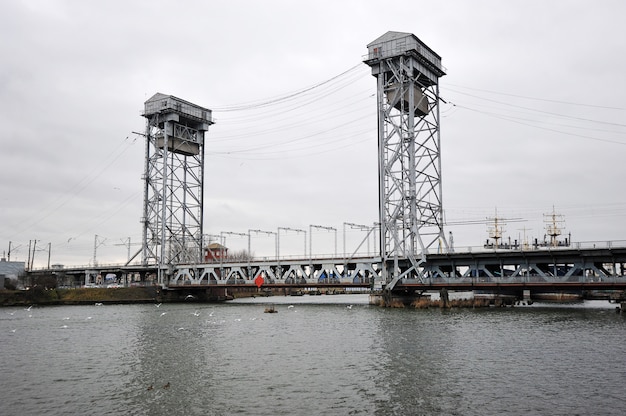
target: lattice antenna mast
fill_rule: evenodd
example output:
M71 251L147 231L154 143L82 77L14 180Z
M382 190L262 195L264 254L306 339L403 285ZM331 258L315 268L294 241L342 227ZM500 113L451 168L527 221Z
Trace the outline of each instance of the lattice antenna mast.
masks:
M372 68L372 74L377 80L379 182L380 247L383 264L382 277L390 290L400 279L421 276L420 265L431 250L448 249L443 229L439 111L439 78L445 74L440 57L414 35L409 33L388 32L367 46L368 54L364 62Z
M144 195L142 261L143 265L154 264L159 265L159 283L166 284L167 271L170 265L201 262L203 250L203 222L204 134L213 123L210 110L173 96L158 93L145 102L146 138L144 185Z

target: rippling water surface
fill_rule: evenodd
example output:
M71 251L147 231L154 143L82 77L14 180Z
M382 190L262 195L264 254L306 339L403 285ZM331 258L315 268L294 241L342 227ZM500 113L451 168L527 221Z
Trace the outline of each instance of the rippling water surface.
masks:
M626 316L615 313L613 306L601 303L567 306L440 310L384 309L367 305L367 298L361 295L243 300L220 305L194 304L133 305L12 308L0 309L0 414L5 415L351 415L530 415L585 415L589 414L622 415L626 406ZM278 314L264 314L267 300L275 303Z

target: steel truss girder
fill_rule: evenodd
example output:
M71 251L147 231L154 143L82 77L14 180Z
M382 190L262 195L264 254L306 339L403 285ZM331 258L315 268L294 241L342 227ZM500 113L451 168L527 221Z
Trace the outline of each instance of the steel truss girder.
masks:
M359 258L349 265L344 264L342 259L338 259L334 262L327 260L314 260L311 264L310 259L275 262L262 261L194 264L180 265L176 266L174 275L169 282L170 286L183 285L225 285L230 284L255 285L254 278L261 276L266 284L287 284L291 283L302 284L317 284L329 282L329 276L334 276L329 283L350 284L370 284L380 277L380 271L378 267L381 259L377 257Z
M473 252L430 255L426 262L420 264L420 278L404 279L401 284L433 284L450 285L480 283L499 283L505 290L507 285L525 283L561 283L625 282L626 278L626 249L620 248L608 253L598 250L581 252L569 250L563 250L548 252L544 250L525 251L504 253ZM270 261L217 262L210 263L178 265L170 285L219 285L238 284L254 286L256 277L262 275L266 284L317 284L329 282L324 276L333 275L337 278L329 283L350 284L362 284L381 279L383 269L380 257L360 257L347 265L340 258L333 261L326 259L311 259Z
M427 262L422 264L424 279L445 283L497 282L503 285L517 283L588 283L596 281L610 281L617 278L626 279L626 251L623 247L609 250L577 250L573 249L551 250L530 250L516 251L444 254L429 256Z

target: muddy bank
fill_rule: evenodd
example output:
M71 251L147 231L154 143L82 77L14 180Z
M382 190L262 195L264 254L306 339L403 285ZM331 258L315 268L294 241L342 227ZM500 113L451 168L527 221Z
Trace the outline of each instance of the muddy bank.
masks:
M41 305L74 305L100 303L106 304L141 303L158 302L160 295L156 287L107 288L88 288L66 289L47 289L35 287L29 290L4 290L0 291L0 306L9 306L30 305L34 304Z

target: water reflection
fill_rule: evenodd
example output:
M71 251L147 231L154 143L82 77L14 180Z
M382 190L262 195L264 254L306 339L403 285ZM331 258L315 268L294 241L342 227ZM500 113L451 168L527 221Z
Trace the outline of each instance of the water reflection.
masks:
M366 414L389 415L424 414L589 414L601 408L605 414L619 414L626 371L622 349L626 328L626 318L607 308L526 308L446 310L383 309L362 303L307 304L289 299L273 300L279 313L265 314L265 303L251 302L214 305L191 304L135 305L42 308L1 314L0 329L5 360L0 365L0 414L14 414L255 415Z

